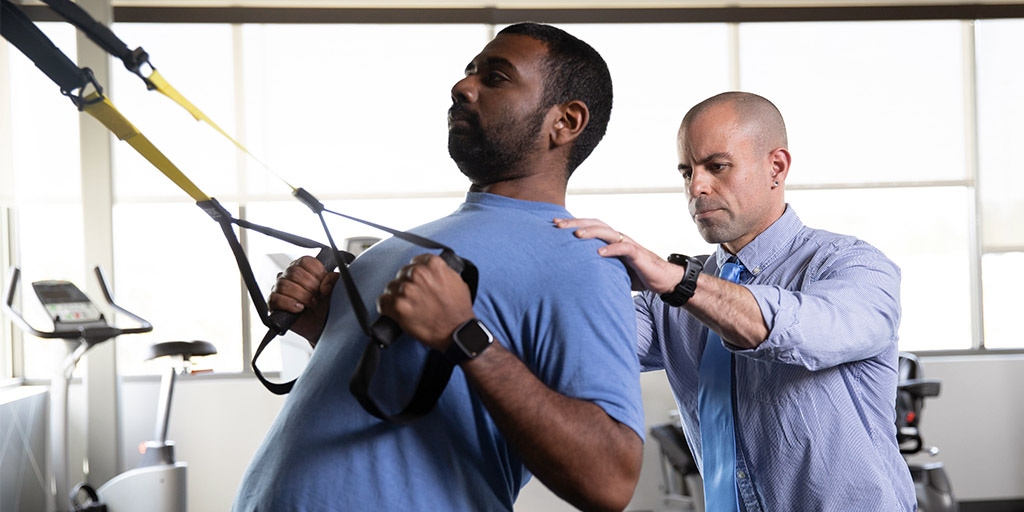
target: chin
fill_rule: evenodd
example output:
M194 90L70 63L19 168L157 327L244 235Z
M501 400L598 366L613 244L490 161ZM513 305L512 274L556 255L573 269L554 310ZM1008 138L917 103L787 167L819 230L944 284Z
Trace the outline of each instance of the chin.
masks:
M729 237L714 225L698 224L697 229L702 238L709 244L720 244L728 241Z

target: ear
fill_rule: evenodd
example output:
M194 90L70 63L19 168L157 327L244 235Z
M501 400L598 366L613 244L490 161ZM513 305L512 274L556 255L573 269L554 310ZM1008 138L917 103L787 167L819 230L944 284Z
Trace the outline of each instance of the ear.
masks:
M772 180L776 183L780 185L785 182L791 162L791 156L789 152L786 148L775 148L769 155L769 161L771 165L772 173Z
M582 133L589 121L589 110L584 102L578 100L574 100L563 104L552 106L552 111L557 116L552 124L552 128L550 136L550 140L552 147L570 144Z

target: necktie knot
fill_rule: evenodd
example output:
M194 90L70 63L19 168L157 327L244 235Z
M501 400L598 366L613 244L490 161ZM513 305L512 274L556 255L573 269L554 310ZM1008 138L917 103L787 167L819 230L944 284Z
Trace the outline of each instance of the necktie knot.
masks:
M745 268L742 264L734 260L730 260L722 265L722 266L719 270L718 276L723 279L736 283L740 282L740 277Z

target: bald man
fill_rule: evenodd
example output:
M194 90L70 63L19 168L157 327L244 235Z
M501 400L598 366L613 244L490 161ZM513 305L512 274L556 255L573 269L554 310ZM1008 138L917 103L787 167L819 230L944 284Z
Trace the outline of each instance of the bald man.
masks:
M578 238L600 238L608 243L598 253L626 261L634 278L639 357L643 371L665 369L679 408L686 438L704 478L709 511L908 511L916 509L915 488L896 441L897 332L900 319L900 269L879 251L857 238L805 227L783 196L791 160L783 118L771 101L752 93L728 92L710 98L693 107L682 120L678 135L679 166L691 217L705 241L719 245L713 255L695 258L673 254L667 261L597 219L555 220L558 227L574 229ZM733 497L723 502L709 490L709 476L717 467ZM730 423L717 424L700 410L714 404L731 413ZM717 351L724 353L724 369L713 370L704 359ZM736 263L735 283L716 276L727 263ZM705 384L719 375L727 391L715 396ZM701 426L727 433L719 440ZM721 456L724 445L732 446L732 458Z

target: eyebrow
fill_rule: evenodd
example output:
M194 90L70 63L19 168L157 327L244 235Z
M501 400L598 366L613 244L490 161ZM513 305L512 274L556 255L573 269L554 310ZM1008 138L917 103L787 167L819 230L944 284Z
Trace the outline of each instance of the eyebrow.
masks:
M513 70L517 69L509 60L502 57L498 57L488 57L483 60L483 64L490 67L507 67ZM479 69L475 59L467 65L464 71L467 73L475 68Z
M732 156L730 152L717 152L706 156L701 159L696 163L699 165L705 165L712 161L723 159L727 159ZM681 171L687 169L691 169L691 165L680 163L677 168Z

